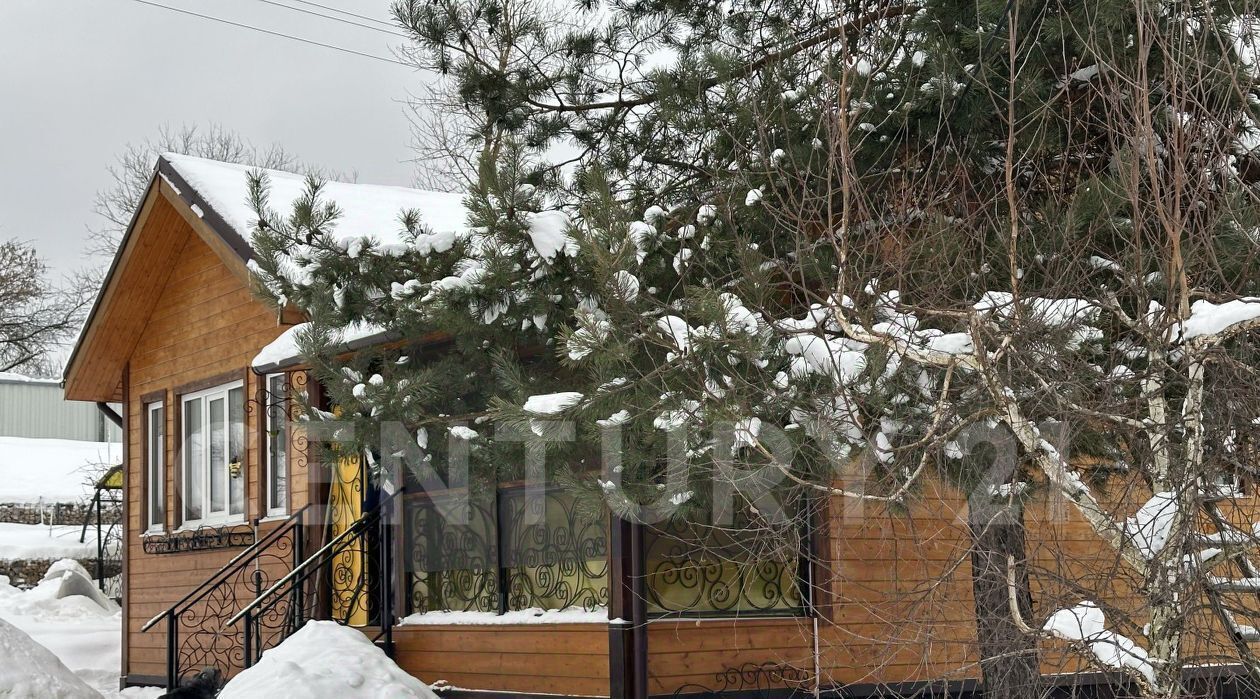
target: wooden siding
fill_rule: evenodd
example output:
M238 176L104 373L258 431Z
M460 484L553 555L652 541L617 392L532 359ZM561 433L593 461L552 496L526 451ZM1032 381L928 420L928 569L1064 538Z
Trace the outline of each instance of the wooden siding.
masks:
M595 696L609 696L608 626L602 624L537 624L533 625L510 625L406 626L396 629L394 635L397 646L396 660L404 670L428 683L444 681L453 686L470 689Z
M831 504L815 599L820 603L816 640L812 619L731 619L654 621L649 628L649 691L653 696L713 689L745 689L793 684L808 690L815 676L813 646L816 641L820 685L868 684L978 680L980 676L966 500L960 492L937 480L927 480L909 507L894 513L878 503L860 503L836 496ZM1033 610L1027 622L1037 625L1054 611L1086 599L1100 600L1109 608L1108 626L1137 639L1146 617L1139 589L1141 582L1069 503L1042 490L1026 505L1025 518ZM1203 604L1192 624L1200 633L1186 639L1183 654L1194 662L1219 662L1235 653L1222 626ZM1051 674L1101 669L1058 641L1041 642L1041 672ZM1112 481L1105 489L1104 505L1122 519L1133 513L1151 494L1133 482ZM1260 501L1254 495L1222 504L1226 517L1244 531L1260 518ZM1230 601L1241 608L1259 609L1256 595L1238 594ZM759 666L773 669L769 675L735 674ZM1260 617L1239 617L1241 623L1260 624ZM790 667L788 682L775 676Z
M143 397L159 392L165 396L167 429L166 522L168 529L177 528L180 509L176 476L180 457L178 387L229 373L247 380L246 401L256 398L261 379L247 370L257 351L281 332L273 313L252 295L244 283L165 200L160 200L136 242L141 248L156 247L171 250L168 264L140 275L148 279L140 292L154 295L152 311L137 331L130 357L128 395L128 438L126 559L128 575L124 592L126 609L127 675L165 676L165 625L141 633L140 627L210 576L241 549L153 555L143 553L143 452ZM260 475L260 408L246 405L246 521L264 516ZM307 473L291 473L291 508L301 507L306 501Z

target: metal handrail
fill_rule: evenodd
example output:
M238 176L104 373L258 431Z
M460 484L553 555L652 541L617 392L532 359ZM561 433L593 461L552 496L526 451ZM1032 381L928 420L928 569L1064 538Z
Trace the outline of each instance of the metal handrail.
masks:
M170 615L178 616L200 600L224 578L253 560L252 554L258 554L286 532L294 522L301 522L304 513L314 505L309 503L292 514L268 534L236 555L210 577L170 607L156 615L140 628L142 632L146 632L162 619Z
M392 655L393 598L393 539L390 516L395 499L402 493L401 489L388 495L367 513L363 514L339 534L267 589L226 622L225 627L233 627L244 618L244 667L249 668L261 656L265 642L259 622L287 597L292 605L282 628L290 633L303 625L303 608L312 591L307 588L307 581L358 541L364 541L364 552L368 551L366 539L373 526L379 526L378 551L374 557L376 568L377 617L380 628L377 638L383 638L386 652ZM347 603L347 615L344 624L349 625L356 606L367 592L361 579L354 595ZM281 641L287 635L282 630Z
M226 622L226 626L233 626L247 614L251 613L278 590L306 571L311 567L322 564L324 554L344 542L358 536L368 523L377 521L384 507L392 502L402 491L398 491L391 494L370 511L353 522L347 530L338 535L310 556L266 590L260 593L253 602L243 608Z
M305 514L314 504L310 503L295 512L269 533L235 556L217 571L172 606L154 617L141 628L142 633L149 630L162 620L166 620L166 659L167 689L172 690L177 687L180 679L179 656L179 619L183 614L250 564L254 562L287 533L292 532L294 537L294 565L296 565L304 547L303 531Z

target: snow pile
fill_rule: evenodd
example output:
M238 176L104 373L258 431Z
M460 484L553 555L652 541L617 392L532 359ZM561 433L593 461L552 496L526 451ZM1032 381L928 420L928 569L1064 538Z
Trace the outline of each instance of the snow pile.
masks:
M56 563L36 589L25 591L11 586L6 577L0 576L0 624L23 635L21 640L0 629L0 692L0 696L67 697L90 696L156 696L161 693L150 690L132 689L119 695L117 690L120 665L121 614L117 605L101 596L83 568L74 561L64 560ZM44 683L47 678L64 679L72 670L79 684L96 688L89 693L57 693L42 683L34 694L12 693L14 684L24 682ZM5 666L7 658L26 652L45 653L57 660L61 674L51 671L40 661L23 662L21 672ZM10 645L23 642L40 645L39 651L16 651Z
M68 669L55 655L14 625L0 619L0 696L10 699L100 699L102 695Z
M75 502L83 500L90 492L90 483L105 466L112 465L121 460L121 445L116 443L77 441L73 440L0 437L0 503Z
M341 212L331 236L349 247L369 238L384 246L402 245L405 231L400 218L403 210L416 210L432 234L424 237L437 239L429 244L436 248L466 230L466 212L460 194L433 192L402 187L334 182L327 182L321 191L324 200L336 203ZM245 241L251 240L258 218L248 200L248 176L258 168L170 153L161 156ZM268 203L271 210L287 213L306 191L306 179L303 175L275 170L262 170L269 180Z
M231 680L219 695L219 699L257 699L261 697L303 697L307 699L436 699L436 695L423 683L404 672L361 632L329 621L311 621L275 648L265 651L260 661Z
M1134 544L1146 558L1151 558L1160 552L1167 543L1178 508L1175 494L1171 492L1158 492L1137 510L1134 516L1127 519L1124 529Z
M59 384L59 379L49 379L30 377L25 375L12 372L0 372L0 383L25 383L48 384L54 385Z
M560 412L576 404L583 398L583 394L578 392L561 392L549 394L542 394L530 396L523 405L524 410L532 413L550 415Z
M1128 638L1105 628L1105 615L1093 602L1083 601L1076 606L1056 611L1045 623L1043 630L1060 639L1086 643L1099 662L1105 666L1118 669L1130 669L1142 674L1150 683L1155 681L1153 668L1149 661L1147 652Z

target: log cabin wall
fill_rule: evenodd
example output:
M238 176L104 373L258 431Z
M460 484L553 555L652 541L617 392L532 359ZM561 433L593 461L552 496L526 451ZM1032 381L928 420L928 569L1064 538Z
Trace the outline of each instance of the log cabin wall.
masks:
M407 672L429 683L444 681L454 687L494 692L499 691L601 697L609 697L609 633L606 624L576 623L575 624L404 626L395 630L396 662Z
M127 521L124 552L127 574L123 595L126 610L124 672L132 682L166 677L165 623L143 633L139 627L185 595L240 552L240 548L149 555L143 551L144 511L144 400L160 392L166 404L166 454L165 503L167 532L178 529L181 504L178 496L179 388L230 374L246 381L246 508L244 529L253 518L266 516L262 501L260 427L263 411L247 402L256 398L262 380L247 369L257 351L281 332L274 314L255 298L241 278L233 273L166 200L159 200L144 232L146 239L178 249L170 268L159 270L158 304L144 325L128 366L127 405ZM301 460L290 458L290 512L306 504L306 474L293 472Z
M844 685L921 687L923 683L948 683L955 687L974 686L980 676L966 497L951 485L929 479L906 509L893 513L879 503L858 503L836 495L828 509L815 598L817 609L817 659L814 655L815 635L812 618L772 619L655 620L649 628L649 693L655 696L725 690L733 691L791 687L809 692L816 677L821 688ZM1041 489L1031 495L1024 510L1033 612L1026 621L1036 627L1052 612L1086 599L1101 600L1108 607L1108 627L1138 639L1146 617L1140 579L1092 529L1070 503ZM1225 629L1201 599L1194 624L1198 632L1187 637L1183 654L1207 665L1235 654ZM1067 673L1096 673L1101 669L1059 641L1041 641L1041 672L1048 678ZM1135 478L1111 480L1100 492L1103 505L1122 519L1136 511L1151 495ZM1241 498L1221 502L1226 519L1245 532L1260 518L1260 500L1252 483ZM1256 594L1238 594L1229 600L1240 608L1259 609ZM1239 617L1239 623L1260 623L1260 618Z

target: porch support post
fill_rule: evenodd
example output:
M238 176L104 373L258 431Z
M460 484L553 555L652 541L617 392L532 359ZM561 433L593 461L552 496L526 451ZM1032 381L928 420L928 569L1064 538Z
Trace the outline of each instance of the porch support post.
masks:
M640 526L609 513L609 618L617 621L609 623L609 699L647 699L646 671L647 643L644 600L642 594L642 551Z

